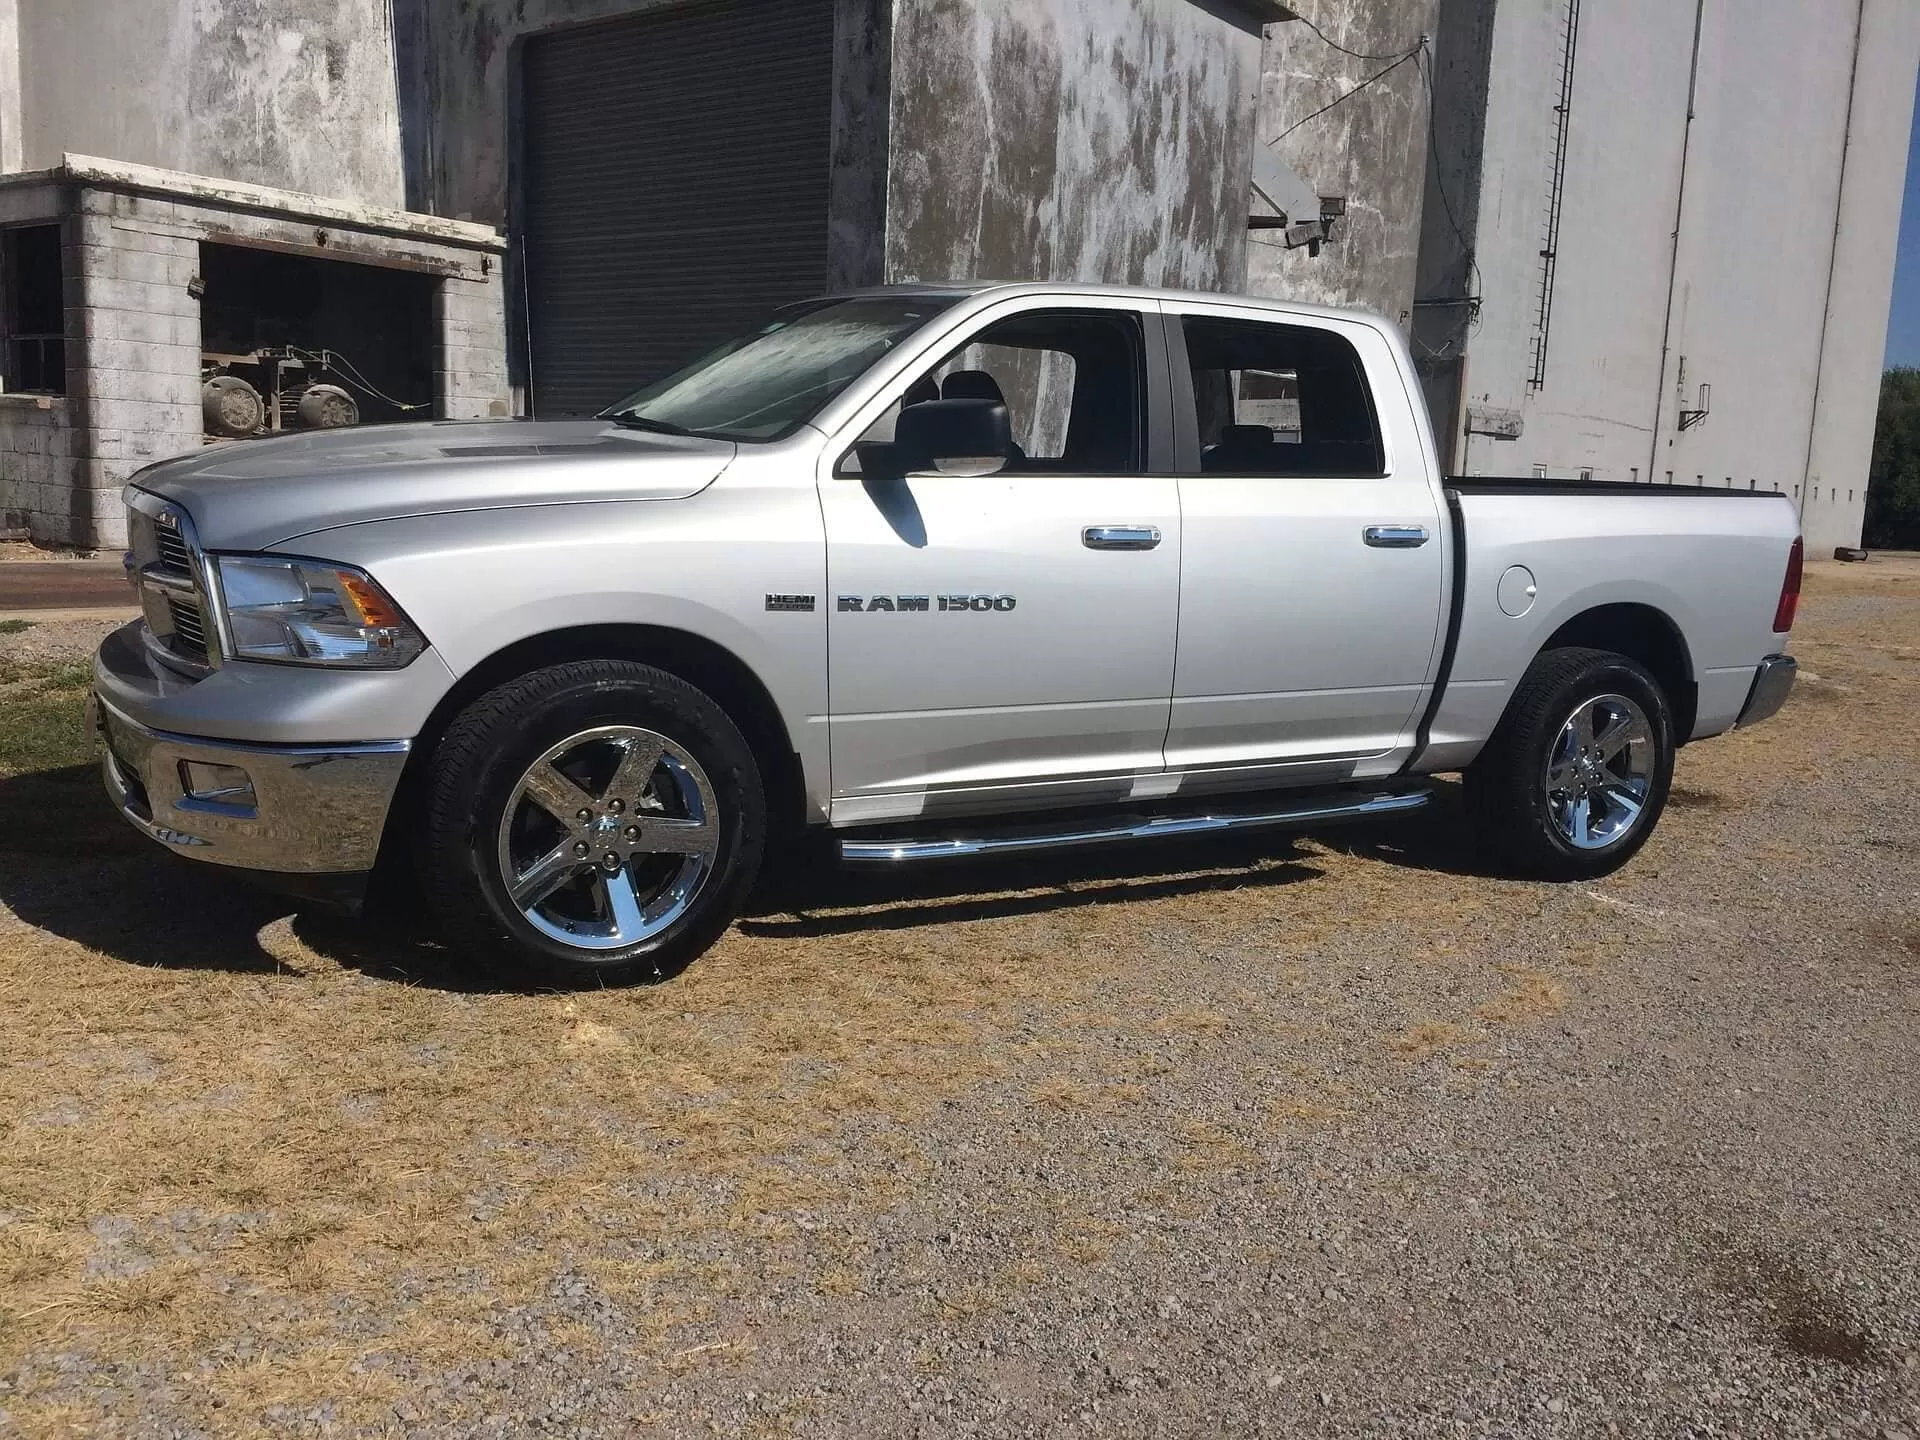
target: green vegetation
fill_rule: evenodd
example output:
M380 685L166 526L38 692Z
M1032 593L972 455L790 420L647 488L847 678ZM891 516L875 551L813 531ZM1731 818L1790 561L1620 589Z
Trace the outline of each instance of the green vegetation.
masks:
M91 676L90 666L82 661L51 666L24 666L0 660L0 776L89 764L96 756L84 722L84 707Z
M1865 516L1865 544L1871 548L1920 549L1920 369L1903 367L1887 371L1883 376Z
M0 635L15 635L23 633L32 628L35 622L18 618L0 619Z

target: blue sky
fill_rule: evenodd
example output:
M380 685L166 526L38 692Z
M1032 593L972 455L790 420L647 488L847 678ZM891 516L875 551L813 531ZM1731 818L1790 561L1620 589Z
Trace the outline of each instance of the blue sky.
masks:
M1888 365L1920 366L1920 104L1916 104L1913 141L1910 146L1896 280L1889 330L1886 361Z

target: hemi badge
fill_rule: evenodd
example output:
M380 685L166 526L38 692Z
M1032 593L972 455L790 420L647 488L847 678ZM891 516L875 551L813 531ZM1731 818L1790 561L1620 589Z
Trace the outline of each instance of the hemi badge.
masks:
M813 612L816 607L816 596L804 594L767 594L765 601L766 610L772 612Z

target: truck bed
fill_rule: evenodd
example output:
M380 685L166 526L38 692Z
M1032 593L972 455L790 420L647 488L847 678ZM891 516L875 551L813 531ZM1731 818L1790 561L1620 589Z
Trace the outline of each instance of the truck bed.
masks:
M1778 491L1722 487L1607 481L1571 481L1534 477L1452 476L1444 481L1446 489L1465 495L1526 495L1535 494L1601 496L1621 494L1763 498L1790 499Z

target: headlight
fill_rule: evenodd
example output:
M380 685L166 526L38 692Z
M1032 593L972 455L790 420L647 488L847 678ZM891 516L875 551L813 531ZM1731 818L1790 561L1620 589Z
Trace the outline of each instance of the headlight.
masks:
M426 640L383 590L362 570L321 561L230 555L215 557L233 658L361 668L400 668L425 650Z

